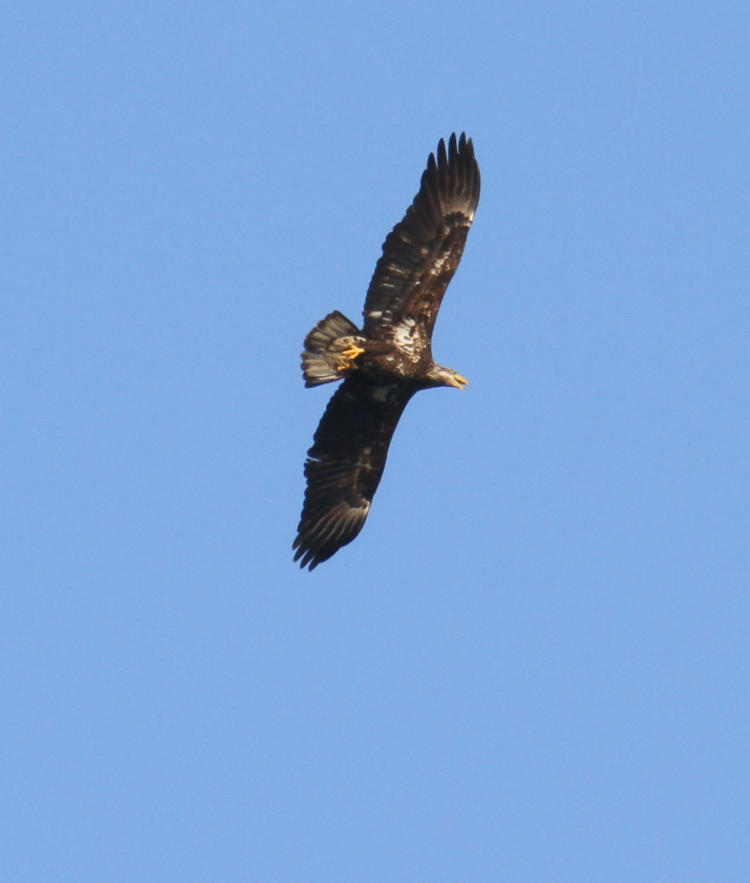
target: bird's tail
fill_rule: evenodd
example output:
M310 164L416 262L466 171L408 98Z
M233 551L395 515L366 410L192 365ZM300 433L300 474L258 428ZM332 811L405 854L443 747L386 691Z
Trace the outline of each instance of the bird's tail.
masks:
M334 311L321 320L310 332L303 343L305 348L301 356L305 386L310 387L340 379L347 366L346 362L342 360L342 353L355 342L351 338L361 338L361 331L340 312Z

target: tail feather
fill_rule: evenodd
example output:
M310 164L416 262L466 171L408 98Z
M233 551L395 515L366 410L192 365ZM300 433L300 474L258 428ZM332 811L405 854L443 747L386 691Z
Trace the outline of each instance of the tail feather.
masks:
M321 320L310 332L305 339L302 356L302 369L306 386L310 387L341 379L342 374L336 367L340 357L339 353L344 349L352 337L361 335L360 330L339 311L334 311Z

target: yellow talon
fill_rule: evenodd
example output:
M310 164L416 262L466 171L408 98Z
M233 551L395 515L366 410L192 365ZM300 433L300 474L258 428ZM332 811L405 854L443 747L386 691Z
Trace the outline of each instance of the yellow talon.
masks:
M344 358L350 361L352 361L365 352L365 350L355 344L351 344L346 350L341 353Z

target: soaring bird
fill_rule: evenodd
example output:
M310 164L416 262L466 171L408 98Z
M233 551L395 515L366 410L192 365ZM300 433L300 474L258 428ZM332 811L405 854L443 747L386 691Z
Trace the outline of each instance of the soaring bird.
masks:
M479 200L480 176L471 139L451 134L447 147L441 138L435 154L430 153L418 192L405 215L386 238L365 298L362 330L337 310L327 315L306 335L301 367L307 387L344 379L330 400L314 436L304 468L307 484L297 536L293 544L294 560L312 570L357 536L364 524L383 472L391 439L406 404L417 390L441 386L464 389L469 381L454 370L435 363L431 353L431 337L442 298L460 260Z

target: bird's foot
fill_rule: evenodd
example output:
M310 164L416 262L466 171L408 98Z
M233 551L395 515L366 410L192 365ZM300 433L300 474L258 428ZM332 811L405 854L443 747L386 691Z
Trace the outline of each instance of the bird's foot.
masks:
M357 357L365 352L365 350L352 342L348 348L341 353L342 357L350 362L354 361Z
M342 373L353 369L356 367L354 363L355 359L360 355L366 351L355 343L350 343L346 349L340 351L336 365L336 370Z

